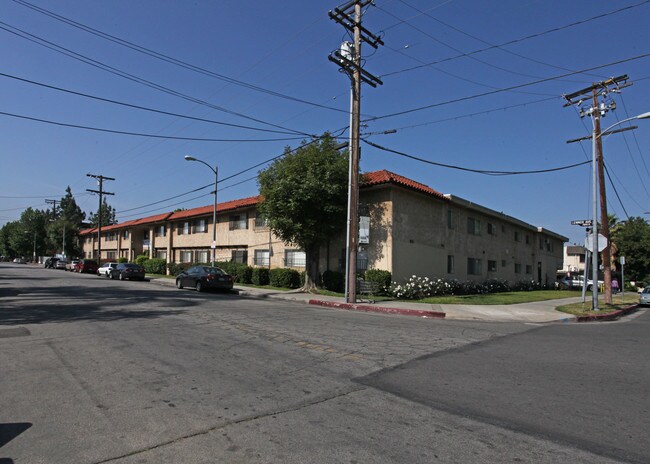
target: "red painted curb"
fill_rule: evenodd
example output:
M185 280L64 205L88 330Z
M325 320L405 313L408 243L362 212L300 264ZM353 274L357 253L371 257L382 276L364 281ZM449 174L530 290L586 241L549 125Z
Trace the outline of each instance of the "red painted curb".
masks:
M607 321L615 320L621 317L636 311L639 305L635 305L625 308L609 313L593 315L580 316L576 316L576 322Z
M423 310L405 309L384 307L380 306L333 302L320 300L311 299L308 303L312 305L316 305L340 309L370 312L386 313L429 318L445 318L446 314L442 312Z

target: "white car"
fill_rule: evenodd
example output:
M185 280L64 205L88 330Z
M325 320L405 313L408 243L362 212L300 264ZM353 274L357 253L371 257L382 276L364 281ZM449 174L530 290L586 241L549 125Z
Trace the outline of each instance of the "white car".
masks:
M110 277L112 271L116 268L118 263L114 262L106 262L108 263L104 263L98 268L97 273L99 276Z

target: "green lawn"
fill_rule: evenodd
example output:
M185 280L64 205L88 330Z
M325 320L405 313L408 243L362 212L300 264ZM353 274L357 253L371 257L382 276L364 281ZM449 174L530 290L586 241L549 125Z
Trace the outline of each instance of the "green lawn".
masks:
M599 297L599 311L593 311L592 306L591 293L588 293L585 303L581 302L577 303L560 306L556 308L559 311L578 316L585 315L606 314L618 310L626 308L634 304L637 304L639 300L638 294L633 292L626 292L624 297L620 295L613 295L613 300L611 305L606 305L603 299Z

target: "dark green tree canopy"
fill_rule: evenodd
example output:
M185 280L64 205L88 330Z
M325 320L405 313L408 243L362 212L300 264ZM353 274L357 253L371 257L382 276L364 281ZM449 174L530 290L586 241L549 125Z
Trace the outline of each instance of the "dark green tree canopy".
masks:
M101 225L104 226L112 225L117 223L115 209L107 203L106 197L104 197L102 202L101 213ZM95 213L90 213L89 217L89 221L93 227L97 227L100 222L100 214L99 210Z
M639 281L643 281L646 285L650 285L650 225L645 219L638 217L631 217L628 221L617 223L611 232L611 241L616 244L618 251L617 256L625 256L626 261L625 268L625 272L626 280Z
M265 170L260 172L258 178L260 192L264 199L259 208L261 215L267 219L273 232L284 241L295 243L305 250L323 244L335 234L341 232L346 220L348 165L347 153L341 153L337 150L335 141L330 136L325 136L320 141L309 144L292 152L289 148L285 148L285 156L277 160Z
M348 173L348 154L337 151L335 140L326 134L319 140L306 144L294 151L286 147L284 156L276 161L258 175L260 194L265 198L259 206L259 212L267 221L273 233L287 243L295 243L306 253L307 265L306 288L313 288L318 282L318 266L320 246L325 245L334 235L343 232L346 221Z

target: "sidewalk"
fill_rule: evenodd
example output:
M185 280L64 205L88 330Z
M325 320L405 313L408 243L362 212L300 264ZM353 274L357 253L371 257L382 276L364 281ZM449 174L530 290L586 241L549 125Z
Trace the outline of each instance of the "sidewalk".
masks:
M558 306L581 301L581 297L508 305L443 305L427 304L399 301L379 301L375 303L362 302L355 304L346 304L344 298L306 293L298 291L281 291L242 286L236 286L234 290L244 297L286 300L343 310L351 310L392 314L430 318L442 318L458 320L469 320L499 322L520 322L537 323L560 322L575 322L577 317L554 310ZM150 281L165 285L174 285L173 279L157 278Z

